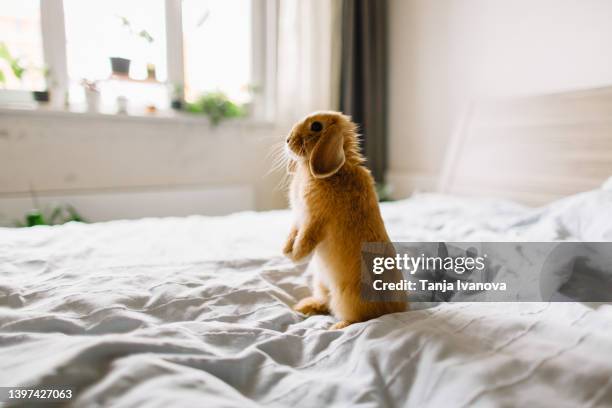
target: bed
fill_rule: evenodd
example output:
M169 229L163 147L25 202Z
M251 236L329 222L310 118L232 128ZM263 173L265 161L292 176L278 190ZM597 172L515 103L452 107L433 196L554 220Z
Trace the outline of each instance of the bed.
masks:
M222 217L149 218L140 220L0 230L0 385L37 387L70 386L76 391L70 407L204 406L227 407L268 406L460 406L612 406L612 305L573 303L450 303L422 306L330 332L333 316L305 317L290 308L309 292L306 265L295 265L279 254L292 217L287 211L244 212ZM456 180L445 185L451 194L429 193L382 205L383 216L393 241L612 241L612 182L534 208L509 200L455 195Z
M553 403L558 406L594 406L610 404L612 400L612 306L571 303L455 303L390 315L338 331L326 330L335 321L329 315L306 318L293 312L290 307L309 292L303 266L294 265L278 254L291 217L287 212L240 213L225 217L199 217L149 219L0 231L0 385L46 386L68 384L77 390L73 406L227 406L290 405L319 407L362 403L367 406L460 406L489 405L536 406ZM382 210L392 238L397 241L440 240L452 241L541 240L612 240L612 190L598 189L535 210L505 201L421 194L404 201L385 204Z

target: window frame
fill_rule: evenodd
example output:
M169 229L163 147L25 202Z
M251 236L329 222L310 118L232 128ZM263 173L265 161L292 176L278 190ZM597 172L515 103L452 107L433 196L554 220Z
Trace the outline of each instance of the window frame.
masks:
M47 83L47 87L56 91L64 98L69 86L69 81L67 68L66 47L66 41L63 0L40 0L41 31L44 61L49 70L49 79L51 83Z
M252 76L251 80L258 88L253 97L253 112L252 119L267 122L273 121L275 116L275 103L276 51L277 29L276 18L278 10L278 0L252 0L252 39ZM64 0L40 0L41 30L44 62L49 69L49 82L46 86L63 96L59 99L63 100L68 91L70 78L68 77L66 43L66 32L64 16ZM184 65L182 10L182 0L165 0L167 83L185 84Z
M261 88L255 93L253 103L254 111L253 116L264 121L274 121L276 117L276 86L277 52L278 18L279 0L252 0L252 6L252 70L252 82Z

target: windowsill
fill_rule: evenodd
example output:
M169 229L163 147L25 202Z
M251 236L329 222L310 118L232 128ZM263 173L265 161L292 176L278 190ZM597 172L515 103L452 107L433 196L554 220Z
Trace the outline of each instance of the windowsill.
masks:
M7 115L24 116L44 118L44 117L69 119L127 121L154 122L185 124L208 126L212 128L271 128L275 125L272 121L260 120L253 118L230 119L223 121L217 126L212 126L209 120L206 116L184 112L179 112L172 110L160 110L153 113L148 113L143 110L133 110L126 113L119 113L112 111L101 111L97 112L89 111L81 107L71 107L67 109L61 109L41 106L34 104L17 104L13 105L7 104L0 105L0 115Z

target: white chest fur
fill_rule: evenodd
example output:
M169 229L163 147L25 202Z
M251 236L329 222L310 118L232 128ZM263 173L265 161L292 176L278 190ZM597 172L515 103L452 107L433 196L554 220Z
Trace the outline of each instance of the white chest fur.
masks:
M291 182L290 189L289 200L290 198L290 205L294 215L295 223L298 227L302 226L306 219L308 211L304 196L305 192L306 182L305 178L298 174L296 174Z

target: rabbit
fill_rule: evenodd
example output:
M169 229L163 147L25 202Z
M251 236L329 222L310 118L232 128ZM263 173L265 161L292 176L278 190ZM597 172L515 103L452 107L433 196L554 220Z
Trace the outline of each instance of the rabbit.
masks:
M285 149L288 156L288 172L291 176L289 199L295 219L283 250L284 254L295 262L300 262L312 253L314 265L313 280L313 296L305 298L295 305L294 310L307 315L332 313L339 321L329 329L342 329L353 323L365 321L382 315L407 310L407 301L367 301L361 297L361 245L366 242L390 242L382 219L371 173L364 165L365 160L359 151L357 127L349 117L337 112L330 111L313 113L294 125L285 143Z

